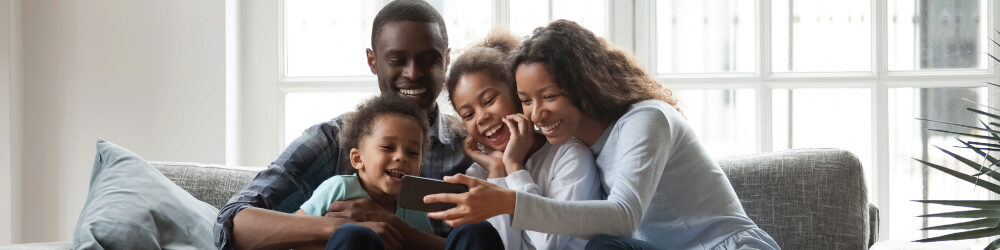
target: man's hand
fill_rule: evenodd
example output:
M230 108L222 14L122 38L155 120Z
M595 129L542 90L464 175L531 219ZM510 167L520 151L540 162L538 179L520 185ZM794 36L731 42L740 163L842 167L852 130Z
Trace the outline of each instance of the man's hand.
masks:
M355 222L383 222L393 224L400 220L392 213L384 209L372 200L367 198L356 198L351 200L341 201L336 201L330 204L329 210L324 216L345 219Z

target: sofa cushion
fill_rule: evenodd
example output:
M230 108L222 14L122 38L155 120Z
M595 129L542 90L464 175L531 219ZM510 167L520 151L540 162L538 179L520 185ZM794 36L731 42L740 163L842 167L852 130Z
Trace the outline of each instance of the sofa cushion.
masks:
M87 200L79 217L74 233L73 249L214 249L212 228L219 210L192 196L172 182L137 155L117 145L103 140L99 140Z
M850 152L836 149L799 149L766 154L719 159L720 164L728 176L747 214L784 249L867 249L869 241L868 214L869 206L861 164Z

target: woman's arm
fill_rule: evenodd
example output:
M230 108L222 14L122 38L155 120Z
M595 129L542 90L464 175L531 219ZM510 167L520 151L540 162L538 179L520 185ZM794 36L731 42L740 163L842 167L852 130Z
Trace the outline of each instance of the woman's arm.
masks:
M470 185L470 191L463 194L437 194L426 197L424 202L447 202L459 204L454 209L427 214L432 218L440 219L453 226L481 221L482 219L505 213L513 213L512 227L549 233L567 234L586 239L600 234L631 236L638 227L650 202L664 170L673 145L670 123L661 111L652 108L631 111L618 120L610 136L617 136L618 145L606 145L606 147L616 147L617 155L611 157L620 159L616 165L606 169L614 169L611 179L615 182L608 185L611 189L607 201L561 201L530 194L505 190L467 177L445 178L448 182Z

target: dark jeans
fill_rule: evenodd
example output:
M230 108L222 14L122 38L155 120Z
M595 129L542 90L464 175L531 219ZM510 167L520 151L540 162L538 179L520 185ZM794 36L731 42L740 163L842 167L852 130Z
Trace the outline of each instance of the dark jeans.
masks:
M598 236L591 238L584 249L591 250L611 249L628 250L636 249L634 250L660 249L648 242L630 238L605 235L598 235Z
M453 229L446 239L445 249L504 249L503 244L498 232L488 222L479 222L481 223L463 225ZM336 230L327 243L326 249L384 249L380 239L374 231L366 227L353 224L345 224Z

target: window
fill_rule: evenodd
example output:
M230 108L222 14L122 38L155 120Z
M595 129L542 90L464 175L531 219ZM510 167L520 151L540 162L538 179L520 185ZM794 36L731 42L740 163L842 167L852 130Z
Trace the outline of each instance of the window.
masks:
M983 83L998 81L997 66L984 54L996 52L988 38L1000 36L998 18L994 18L1000 5L986 0L856 0L834 1L812 0L646 0L624 1L600 0L427 0L440 11L447 22L453 58L481 38L495 25L508 25L515 34L523 36L554 19L572 19L627 50L632 51L655 77L677 95L683 112L705 146L717 157L759 153L806 147L834 147L849 150L862 162L871 201L881 208L881 239L907 241L948 233L919 231L920 227L950 222L915 217L926 212L942 212L949 207L919 205L910 199L995 199L984 191L922 167L911 158L920 158L965 171L961 165L927 145L954 146L953 137L926 131L934 126L914 119L920 117L971 124L986 118L968 116L958 109L980 105L996 105L998 89ZM349 1L287 0L274 3L252 1L242 4L256 6L255 12L273 19L250 19L250 30L260 33L270 25L276 25L273 34L257 35L251 44L277 40L273 47L250 45L250 58L271 62L266 56L277 54L272 63L250 68L250 79L260 97L247 99L255 108L280 107L249 120L276 124L277 129L251 127L241 133L274 133L277 139L262 152L279 152L307 127L353 109L357 103L379 91L365 63L364 49L370 46L371 19L387 1ZM443 93L439 102L444 112L452 112ZM962 245L983 245L986 241L962 241Z
M917 218L921 213L959 210L951 207L922 205L911 201L921 199L991 199L987 192L933 170L928 171L911 158L922 158L963 171L965 167L941 152L928 149L928 145L950 147L956 144L953 136L926 131L934 126L914 119L920 117L977 125L979 119L960 111L966 107L996 103L991 98L996 91L982 82L995 81L997 76L987 57L991 27L997 27L996 20L989 20L991 6L988 1L964 0L940 1L862 0L831 1L811 0L716 0L702 1L656 0L648 3L655 11L648 12L652 24L642 27L655 34L649 48L636 48L658 74L659 80L677 93L691 123L708 148L718 156L763 152L805 147L835 147L851 151L862 163L869 188L870 200L882 209L881 239L907 241L950 233L946 231L923 232L919 228L958 221ZM984 246L988 240L967 240L960 244ZM754 130L755 137L740 136L748 130Z
M283 55L282 76L277 84L284 98L282 149L300 135L302 131L310 126L352 110L361 100L378 94L378 87L366 64L364 50L370 47L371 27L374 17L385 1L350 1L288 0L283 2ZM550 20L563 19L574 20L591 29L600 36L607 34L608 10L606 0L588 0L584 1L560 0L541 1L517 0L508 1L506 8L490 0L439 0L427 1L441 12L447 26L452 59L456 58L469 46L484 38L494 25L507 25L515 35L529 35L534 28L546 25ZM444 92L438 99L442 112L454 113ZM523 13L519 11L516 15L503 15L512 9L530 10ZM343 39L350 36L356 39Z

